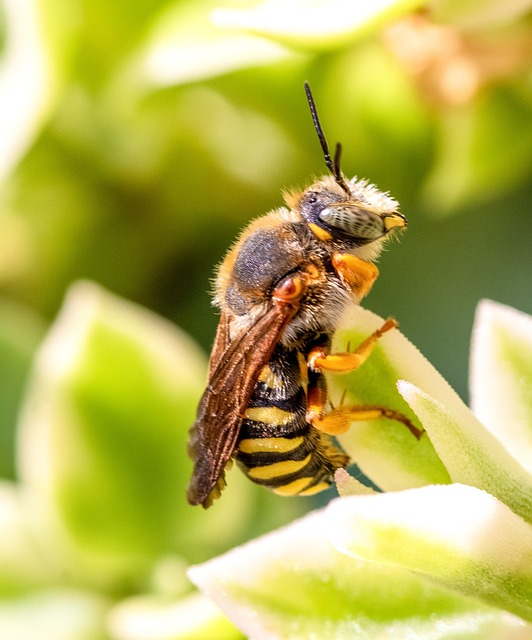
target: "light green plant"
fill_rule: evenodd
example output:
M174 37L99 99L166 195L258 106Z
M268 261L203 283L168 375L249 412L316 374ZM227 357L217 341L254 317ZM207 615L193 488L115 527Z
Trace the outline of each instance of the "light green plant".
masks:
M372 481L388 491L379 494L341 471L336 476L341 496L323 509L214 560L190 570L191 579L220 605L249 638L299 639L316 637L341 638L528 638L532 632L532 408L532 318L491 301L480 304L474 332L471 378L475 410L484 422L480 422L418 351L398 332L383 337L376 355L346 380L348 402L381 403L415 415L426 431L419 443L401 426L383 422L353 425L341 443ZM335 338L337 345L358 341L382 321L361 308L349 321L356 327L340 331Z
M336 478L342 499L298 522L314 501L286 500L254 487L235 470L221 502L205 513L186 504L184 492L192 466L186 454L187 432L204 384L206 356L175 324L109 293L104 287L174 319L208 347L214 333L206 290L212 267L241 223L279 204L281 188L302 184L323 166L303 95L303 79L312 83L330 142L340 139L346 174L366 175L399 199L412 227L399 251L383 256L383 273L370 304L425 334L442 369L460 376L460 356L449 344L439 348L439 308L469 327L468 291L500 292L527 308L529 250L525 233L532 148L528 0L0 0L0 637L11 640L239 640L245 633L254 637L530 637L526 531L530 528L530 319L497 306L483 305L474 337L472 408L476 418L398 332L388 336L360 373L330 382L338 403L346 385L351 402L382 402L408 413L427 429L419 443L403 427L390 423L358 424L341 440L363 471L388 493L376 495L353 477ZM350 317L336 344L363 339L379 321L362 311ZM187 580L186 569L235 548L235 551L193 571L192 576L214 599L195 591ZM289 527L240 548L248 540L292 521ZM384 262L398 256L395 268L384 269ZM452 286L442 286L442 267Z
M254 638L369 637L495 638L526 638L532 619L532 499L531 454L532 318L494 303L482 302L475 327L472 358L472 385L476 413L482 414L482 424L415 348L397 330L383 337L373 356L355 374L331 380L333 398L347 389L346 402L378 402L410 414L427 430L418 442L402 425L387 421L354 425L341 441L361 469L387 493L378 493L343 472L336 475L340 498L286 527L190 570L190 576L206 595L191 595L184 574L189 563L238 544L256 508L267 523L290 521L293 502L252 486L237 472L231 473L223 500L207 512L187 506L183 493L191 470L185 452L186 436L203 383L204 359L187 337L167 322L88 283L78 283L69 294L62 311L38 351L22 413L19 434L18 484L3 482L0 493L0 513L4 529L0 544L0 635L7 637L10 628L26 629L29 638L38 628L41 638L136 640L238 638L242 635L206 597L210 596L244 634ZM359 340L382 322L376 315L356 307L334 339L338 347Z

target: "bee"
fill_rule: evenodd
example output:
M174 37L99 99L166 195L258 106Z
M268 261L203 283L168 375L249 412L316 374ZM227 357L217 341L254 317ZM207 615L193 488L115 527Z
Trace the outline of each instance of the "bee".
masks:
M324 373L345 373L361 367L380 337L398 325L390 318L354 350L330 354L331 338L348 303L359 303L369 292L379 273L374 263L387 239L407 224L394 199L364 179L346 179L340 167L341 146L338 142L332 159L310 88L305 82L307 101L329 173L301 191L284 194L286 205L252 221L228 253L217 272L214 303L222 310L209 363L207 386L198 406L197 418L190 431L189 454L195 464L187 495L189 503L209 507L226 486L225 471L235 459L249 479L283 496L311 495L330 487L335 471L348 465L350 459L331 438L345 432L353 421L384 417L400 421L418 438L421 432L404 415L382 406L330 406Z

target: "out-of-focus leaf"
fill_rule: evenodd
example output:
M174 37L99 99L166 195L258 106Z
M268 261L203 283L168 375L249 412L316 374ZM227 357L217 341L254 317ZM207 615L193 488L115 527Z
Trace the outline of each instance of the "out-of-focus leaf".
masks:
M23 416L20 446L20 473L42 545L60 557L78 579L115 583L145 572L154 556L174 550L193 539L201 556L201 544L216 531L215 545L230 536L241 524L238 513L246 494L226 499L223 511L213 509L207 514L186 504L185 490L192 467L186 453L186 439L204 383L204 359L194 344L173 325L136 306L119 299L90 283L80 283L71 290L61 313L38 354ZM204 537L197 533L200 522Z
M258 34L295 47L313 50L324 50L335 49L344 46L358 37L368 34L394 19L425 4L425 0L375 0L369 3L346 0L295 0L288 2L277 0L266 0L248 9L223 8L213 12L213 20L218 25L233 28L238 28L250 33Z
M269 64L294 56L289 50L279 44L251 35L245 35L237 31L220 29L211 20L211 12L219 3L208 0L200 0L195 2L171 4L160 16L149 32L142 50L136 56L136 61L127 71L127 76L138 81L143 79L153 86L173 85L206 79L244 68Z
M241 640L245 638L208 597L195 593L176 602L172 602L151 596L130 598L120 603L110 611L107 627L113 640Z
M355 478L347 473L345 470L340 468L335 473L334 477L337 489L340 496L359 495L369 495L377 492L373 489L363 484Z
M453 406L462 414L470 412L455 393L432 366L408 340L397 330L393 330L382 337L369 358L357 371L347 375L328 376L333 403L337 406L344 395L344 405L379 405L401 412L419 425L414 414L397 392L396 383L398 379L416 380ZM342 445L369 478L384 490L395 490L433 483L444 483L450 480L426 433L418 442L403 424L392 420L382 419L369 421L353 422L348 432L339 438ZM333 352L344 352L348 344L353 349L385 322L374 314L359 307L352 307L345 315L333 341Z
M467 596L472 596L491 605L511 612L532 622L532 526L517 516L506 506L485 492L463 485L447 485L426 487L408 491L334 500L328 507L331 538L337 549L354 557L399 567L421 573L440 585Z
M473 335L470 372L471 404L473 412L487 428L528 471L532 474L532 317L511 308L487 300L478 305Z
M472 415L467 421L462 421L452 410L436 401L429 395L409 383L402 381L398 385L400 391L422 422L430 437L433 444L454 482L466 484L487 491L507 505L527 522L532 523L532 476L523 469L496 438L489 433Z
M0 477L13 478L15 474L14 451L15 428L22 398L25 390L25 384L34 352L44 331L44 327L36 316L29 311L5 300L0 300L0 457Z
M425 185L423 194L427 209L436 213L448 213L460 207L499 196L520 184L530 173L532 166L532 128L530 124L532 113L532 103L528 94L517 85L500 87L484 94L471 103L442 114L434 165Z
M403 198L411 199L425 179L431 161L434 127L432 116L407 76L381 40L367 39L358 46L339 53L334 57L329 75L317 84L316 97L319 109L331 140L337 139L343 142L343 168L347 173L369 178L382 189L391 192L406 209Z
M402 569L356 559L349 560L330 545L327 512L320 511L309 515L285 528L258 539L223 556L189 570L190 577L206 594L211 596L235 624L250 638L268 640L292 640L296 638L343 638L363 637L368 639L397 638L452 640L457 639L499 640L507 634L515 640L525 640L522 621L511 615L429 583L419 576ZM343 500L373 499L365 496L361 498L339 498Z
M0 8L5 17L5 41L0 68L0 153L0 181L6 177L27 150L50 114L62 87L76 20L71 4L66 5L55 0L2 0Z
M49 565L46 558L40 552L39 545L34 536L29 523L30 517L25 508L25 504L21 494L20 488L7 482L0 482L0 594L4 597L15 597L20 593L36 587L55 582L58 578L56 567ZM0 637L7 637L0 632Z
M108 603L102 598L94 593L67 589L50 589L32 593L13 599L4 599L0 601L0 637L6 640L83 640L106 640L104 629L104 618Z
M463 29L478 31L484 30L500 26L517 19L526 16L532 7L532 0L436 0L430 3L432 14L437 21L456 25Z

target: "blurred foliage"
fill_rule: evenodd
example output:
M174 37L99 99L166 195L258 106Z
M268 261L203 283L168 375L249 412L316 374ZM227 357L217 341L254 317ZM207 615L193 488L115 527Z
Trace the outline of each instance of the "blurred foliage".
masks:
M202 372L179 391L183 378L176 376L170 396L147 374L158 361L138 355L138 341L159 330L149 325L132 338L126 326L137 311L118 312L102 290L81 287L74 298L88 343L73 342L77 361L65 387L33 356L45 330L57 313L70 284L86 278L173 321L209 350L217 320L209 305L209 278L242 224L281 203L281 190L304 184L325 170L302 89L304 79L311 83L328 139L344 143L343 171L369 178L398 199L410 223L407 235L381 259L381 277L366 304L379 314L396 316L405 332L465 397L468 343L476 300L487 296L531 312L528 212L532 191L531 1L525 0L448 0L351 3L344 0L269 0L1 0L0 7L0 255L0 400L0 475L33 485L51 531L63 528L64 556L50 560L55 532L41 550L57 577L67 571L73 586L97 585L114 594L149 589L148 568L168 553L197 561L293 517L309 503L281 501L231 477L238 490L224 499L222 536L213 541L210 514L194 513L183 502L183 485L190 469L183 450L187 431L201 387ZM37 441L58 429L39 466L32 445L19 445L17 470L14 443L19 412L32 424ZM45 389L46 425L26 417L34 389ZM203 371L200 355L188 356L178 366ZM89 611L105 605L80 595L79 606ZM87 297L99 311L83 320ZM22 401L31 368L30 400ZM179 413L174 443L171 412ZM142 519L152 525L151 533L141 526ZM64 350L55 328L54 343Z

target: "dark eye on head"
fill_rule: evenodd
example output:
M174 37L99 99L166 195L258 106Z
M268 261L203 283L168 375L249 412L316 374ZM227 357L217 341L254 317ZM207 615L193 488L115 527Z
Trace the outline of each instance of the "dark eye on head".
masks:
M310 204L315 204L318 200L318 194L314 192L310 192L307 196L307 202Z

